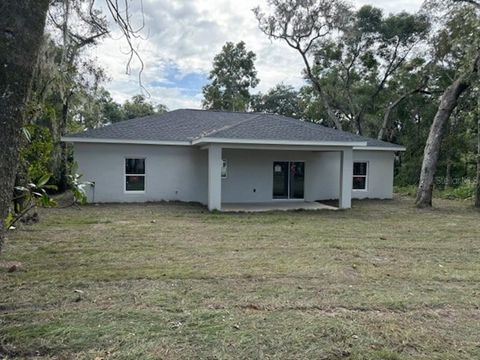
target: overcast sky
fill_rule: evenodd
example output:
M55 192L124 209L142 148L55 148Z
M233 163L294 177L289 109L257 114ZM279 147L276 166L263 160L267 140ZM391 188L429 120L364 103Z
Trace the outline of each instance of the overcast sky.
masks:
M279 83L290 84L299 88L303 83L301 73L303 68L301 60L296 52L280 41L270 41L257 27L257 22L251 10L257 5L265 6L265 0L143 0L143 12L145 16L145 26L142 33L146 40L138 40L139 51L145 64L145 69L142 76L144 85L150 93L150 101L167 105L170 110L181 108L201 108L202 86L206 84L213 58L227 41L236 42L245 41L248 49L254 51L258 55L255 63L260 83L254 92L265 91ZM130 75L125 75L125 66L127 61L125 41L114 35L95 49L95 55L100 65L104 67L110 79L106 86L116 101L122 102L133 95L141 93L136 65ZM370 3L383 9L386 14L405 10L410 12L417 11L421 5L422 0L378 0L371 2L364 0L356 0L353 5L358 6ZM133 9L137 15L136 20L140 22L140 12Z

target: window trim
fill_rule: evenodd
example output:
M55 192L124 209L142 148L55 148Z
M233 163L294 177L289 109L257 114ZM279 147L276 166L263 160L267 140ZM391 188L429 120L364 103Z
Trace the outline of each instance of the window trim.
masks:
M369 161L365 160L356 160L353 162L352 173L352 191L367 192L368 192L369 181L369 177L370 165ZM365 179L365 188L361 189L354 189L353 186L353 178L355 177L364 177ZM354 172L355 163L365 163L366 165L366 174L364 175L355 175Z
M125 194L142 194L146 192L147 186L147 158L143 156L133 155L131 156L125 156L123 159L123 175L124 183L123 190ZM127 174L126 171L126 160L128 159L135 159L144 160L145 173L143 174ZM126 177L129 176L143 176L144 178L144 190L127 190L127 184Z

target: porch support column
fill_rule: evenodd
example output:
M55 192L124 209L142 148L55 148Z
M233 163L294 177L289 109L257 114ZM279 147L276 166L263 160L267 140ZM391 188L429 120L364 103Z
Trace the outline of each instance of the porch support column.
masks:
M222 157L222 148L217 145L210 145L208 148L208 208L210 211L215 210L221 210L221 179Z
M349 148L341 151L340 172L340 181L339 204L339 208L344 209L351 208L352 187L353 169L353 148Z

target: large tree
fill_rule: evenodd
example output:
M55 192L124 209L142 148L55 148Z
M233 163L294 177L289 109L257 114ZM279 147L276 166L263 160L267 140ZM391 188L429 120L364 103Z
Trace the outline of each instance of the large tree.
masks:
M347 124L351 130L360 134L375 135L364 130L368 126L378 128L378 119L388 106L402 101L393 99L398 96L395 91L389 91L389 82L396 73L403 69L416 46L425 38L429 25L424 16L402 12L384 17L380 9L367 5L356 11L346 13L344 23L338 38L331 38L319 39L314 47L315 59L314 73L322 84L327 101ZM415 74L425 63L418 61L408 61L408 67L410 74ZM423 88L427 85L414 85L414 88ZM375 124L365 124L366 120ZM414 89L408 89L409 93Z
M337 113L329 103L323 86L318 76L313 70L312 60L314 53L315 46L320 40L335 39L340 29L342 29L350 13L350 6L340 0L267 0L271 11L268 15L259 6L253 10L259 24L259 28L270 38L282 40L289 46L298 52L305 64L305 75L315 89L321 102L325 109L329 120L338 129L342 129L342 123Z
M78 18L79 22L76 27L84 28L91 26L100 29L107 26L99 11L95 8L97 0L2 0L0 6L0 57L0 135L0 252L4 241L6 219L9 212L13 191L14 181L19 158L19 148L22 137L22 128L25 123L26 111L35 67L38 58L39 48L42 43L46 19L49 6L56 9L81 9L83 15ZM131 26L127 2L121 5L115 1L107 1L107 8L110 13L117 28L129 45L130 53L130 60L139 54L133 44L133 39L139 31ZM62 32L62 36L66 36L79 46L85 41L89 42L94 40L86 34ZM62 53L66 65L69 59L69 53ZM69 23L64 17L59 26ZM65 11L64 16L68 17L70 13ZM72 46L71 51L75 51L75 45Z
M221 52L214 57L213 66L209 76L210 83L203 88L203 92L204 98L203 103L203 107L207 109L235 111L247 111L250 100L250 89L255 88L258 84L257 74L254 63L256 56L252 51L247 51L245 43L242 41L236 44L228 42L224 45Z
M454 1L456 6L450 8L451 2L447 3L448 11L444 17L447 21L445 29L438 33L436 51L443 55L444 61L452 62L457 70L457 74L451 83L444 91L441 97L439 106L434 118L425 147L416 200L416 205L421 208L432 206L434 179L440 154L441 143L444 136L446 125L452 113L457 106L460 98L471 86L480 71L480 37L478 33L479 23L480 2L474 0ZM433 0L430 6L442 5Z
M0 249L1 252L5 234L5 220L8 214L19 156L19 150L27 100L29 96L33 72L37 60L39 48L43 37L46 16L49 4L49 0L3 0L0 4L0 55L0 155Z
M54 150L53 155L54 173L60 192L67 189L67 144L61 141L61 137L66 134L72 103L77 92L81 91L78 85L87 82L92 78L97 82L102 73L93 62L87 61L82 57L83 53L88 47L95 46L97 42L108 34L107 22L101 12L92 10L89 5L69 0L52 2L49 12L48 21L57 32L59 55L57 64L58 70L58 76L55 82L57 93L61 99L62 106L54 139Z

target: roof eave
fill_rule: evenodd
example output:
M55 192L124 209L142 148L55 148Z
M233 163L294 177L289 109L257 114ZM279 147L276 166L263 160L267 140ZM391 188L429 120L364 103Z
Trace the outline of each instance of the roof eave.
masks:
M182 141L148 140L123 139L99 138L74 137L73 137L65 136L61 137L61 141L65 142L74 143L97 143L120 144L128 144L151 145L177 145L182 146L191 145L191 142L187 141Z
M368 146L366 142L351 142L329 141L305 141L283 140L264 140L246 139L214 138L204 137L190 141L146 140L124 139L98 138L77 137L71 136L63 136L60 141L72 143L90 143L123 144L154 145L176 145L180 146L201 145L211 143L240 144L276 145L319 146L344 147L353 147L354 150L391 151L406 151L406 147L394 147Z
M391 151L395 152L400 151L406 151L406 147L398 146L391 147L385 146L368 146L364 147L355 147L352 149L357 150L362 150L381 151Z

